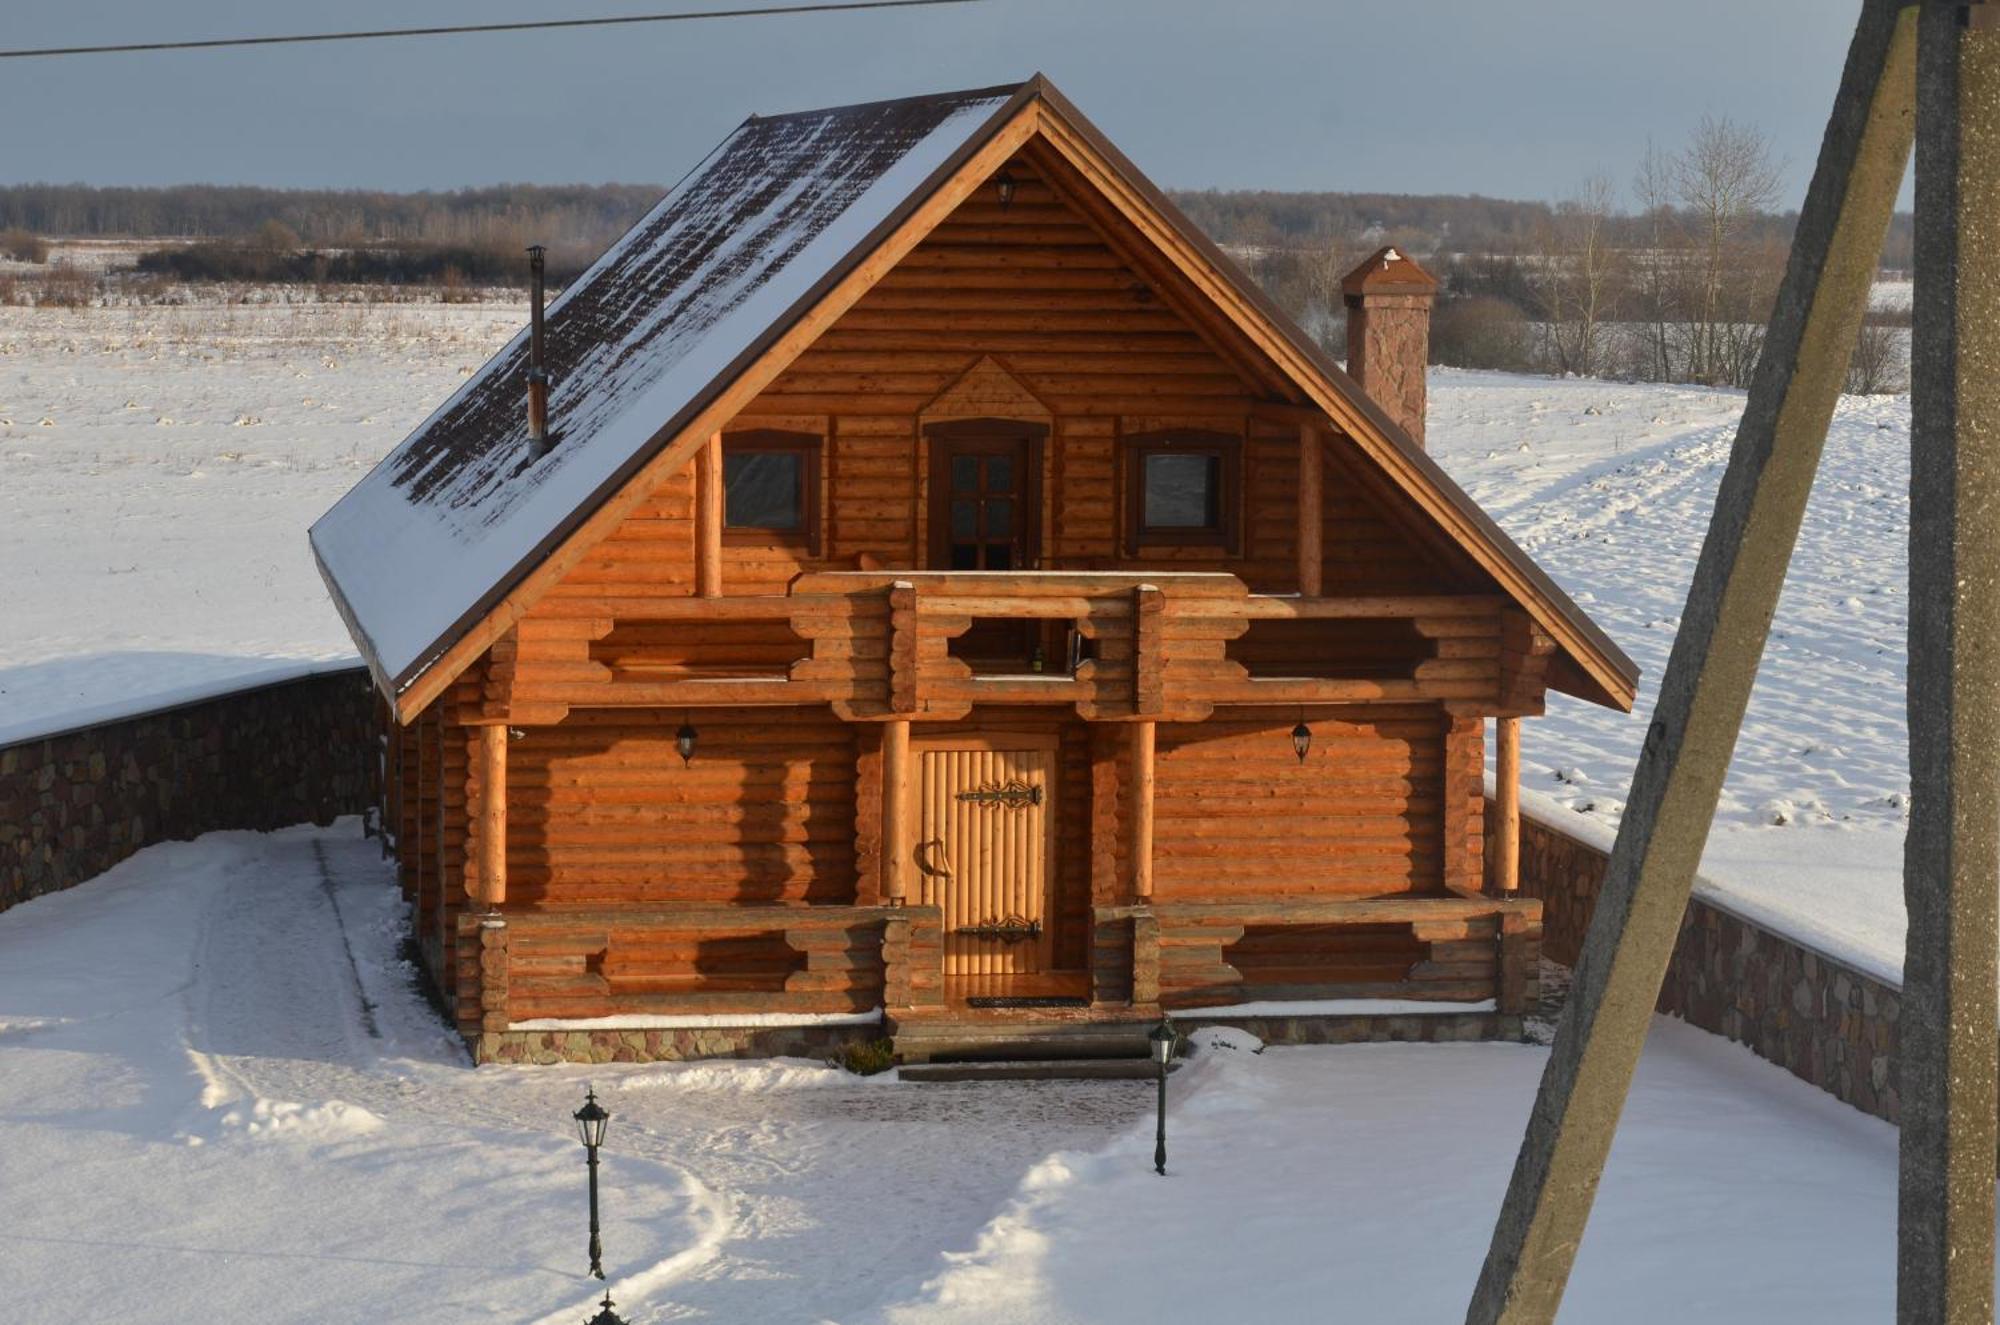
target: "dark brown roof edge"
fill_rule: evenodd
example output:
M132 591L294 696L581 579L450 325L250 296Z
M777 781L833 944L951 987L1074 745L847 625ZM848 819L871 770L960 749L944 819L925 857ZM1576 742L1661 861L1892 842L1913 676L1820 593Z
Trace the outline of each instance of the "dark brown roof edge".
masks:
M1404 455L1600 655L1635 692L1640 668L1504 531L1278 305L1079 110L1039 72L1023 87L1046 101L1071 124L1112 167L1278 331L1377 427L1384 437Z
M743 123L757 122L766 123L795 119L844 114L887 107L973 100L1018 94L1031 83L1032 79L1005 83L982 88L920 94L853 103L838 106L810 108L772 114L759 112L749 115Z
M530 571L560 547L597 508L634 478L682 430L871 253L1047 85L1039 73L1025 82L984 89L891 100L903 102L969 100L1009 93L1009 98L904 200L804 292L792 305L655 433L503 575L383 689L393 700L425 673L514 590ZM384 675L371 639L356 629L357 643L379 685ZM354 617L335 589L336 605L353 631ZM860 106L892 103L855 103Z

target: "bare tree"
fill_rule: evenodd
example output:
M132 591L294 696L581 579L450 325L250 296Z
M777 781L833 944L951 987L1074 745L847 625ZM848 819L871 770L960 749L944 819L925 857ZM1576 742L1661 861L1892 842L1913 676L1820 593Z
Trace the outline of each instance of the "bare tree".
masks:
M1855 394L1888 394L1907 390L1908 380L1906 350L1901 330L1888 321L1872 317L1864 320L1847 372L1846 391Z
M1534 280L1542 318L1542 335L1550 365L1559 373L1594 374L1602 368L1602 329L1612 312L1623 254L1611 244L1611 228L1616 212L1615 193L1608 179L1597 174L1587 179L1575 195L1558 204L1538 233Z
M1761 345L1761 328L1776 282L1765 275L1783 260L1766 246L1746 242L1745 231L1756 216L1774 207L1778 197L1779 170L1771 158L1768 138L1758 130L1723 117L1705 116L1689 144L1670 164L1671 183L1691 237L1692 257L1686 314L1688 342L1685 368L1692 379L1713 384L1742 385Z
M1645 329L1644 343L1634 360L1635 375L1659 381L1671 380L1676 374L1670 327L1677 316L1676 295L1681 285L1680 272L1684 251L1680 241L1680 224L1674 210L1671 161L1650 139L1634 180L1633 195L1640 212L1646 246L1635 258L1634 298Z

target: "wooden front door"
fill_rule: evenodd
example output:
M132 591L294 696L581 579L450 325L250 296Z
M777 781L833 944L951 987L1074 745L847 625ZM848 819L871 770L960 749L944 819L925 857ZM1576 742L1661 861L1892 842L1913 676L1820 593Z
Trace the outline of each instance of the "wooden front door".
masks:
M1051 966L1050 899L1054 830L1053 743L1027 737L1005 742L957 740L921 750L917 863L927 899L942 905L944 932L944 972L948 982L1040 973Z

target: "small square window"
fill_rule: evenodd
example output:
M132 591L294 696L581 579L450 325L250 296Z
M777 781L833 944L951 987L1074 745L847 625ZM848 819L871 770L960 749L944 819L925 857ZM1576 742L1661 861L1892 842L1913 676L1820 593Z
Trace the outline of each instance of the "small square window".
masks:
M1127 437L1126 469L1128 543L1135 555L1141 547L1174 545L1213 546L1233 550L1236 539L1240 440L1229 435L1192 431L1180 431Z
M817 546L820 438L809 434L762 430L723 436L724 535L733 543Z

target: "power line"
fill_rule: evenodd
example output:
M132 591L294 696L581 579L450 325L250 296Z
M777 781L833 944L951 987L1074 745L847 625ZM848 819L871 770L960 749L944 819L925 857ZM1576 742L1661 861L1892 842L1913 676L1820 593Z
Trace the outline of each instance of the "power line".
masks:
M830 0L824 3L803 3L779 6L619 16L251 37L0 50L0 59L191 50L485 33L584 28L696 20L840 12L979 3L983 0Z

